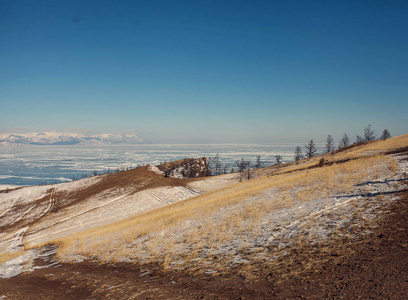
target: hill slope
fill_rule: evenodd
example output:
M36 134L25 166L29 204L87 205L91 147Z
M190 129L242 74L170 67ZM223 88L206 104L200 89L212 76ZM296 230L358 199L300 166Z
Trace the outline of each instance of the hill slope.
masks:
M166 178L146 168L76 182L78 186L60 185L32 188L29 193L22 189L1 195L1 206L3 220L2 242L3 260L17 256L2 265L3 278L28 270L35 271L0 281L0 286L7 286L7 295L26 295L15 287L22 284L19 278L31 279L40 286L46 283L54 286L54 294L40 289L37 294L64 297L67 284L70 288L70 296L120 299L124 297L189 299L204 296L235 299L244 296L254 298L269 298L273 295L285 298L296 297L305 288L312 290L316 287L313 283L322 274L329 289L322 297L334 297L332 285L325 270L337 271L336 267L339 263L360 264L353 270L361 270L361 260L356 254L367 248L366 240L372 242L387 231L384 247L393 247L392 234L401 245L408 244L404 236L394 232L407 232L406 224L399 223L398 228L393 228L391 220L403 205L407 191L406 182L408 175L408 134L385 141L378 141L348 148L331 154L304 160L297 164L291 163L257 170L252 180L240 182L235 174L199 179ZM345 268L339 268L351 282L356 280ZM403 277L397 277L400 283L398 292L407 288ZM366 289L374 291L377 281L366 283ZM79 272L78 279L69 276L74 272ZM59 268L42 268L57 263ZM295 287L288 291L288 284ZM11 252L17 249L23 252Z

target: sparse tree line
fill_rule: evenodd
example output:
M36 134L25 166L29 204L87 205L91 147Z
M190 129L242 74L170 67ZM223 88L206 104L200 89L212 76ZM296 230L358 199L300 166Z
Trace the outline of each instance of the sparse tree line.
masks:
M257 156L255 164L251 164L251 162L242 158L240 160L236 160L231 167L228 163L223 164L219 153L217 153L215 157L208 157L208 163L209 175L213 175L213 176L230 173L238 173L239 178L240 182L246 179L248 180L252 178L252 170L257 169L262 167L263 163L260 156Z
M251 164L251 161L241 158L240 160L236 160L231 166L226 163L222 163L221 155L218 152L215 157L208 157L208 176L213 176L231 173L237 173L240 181L246 180L250 180L253 176L253 171L262 168L264 165L264 163L259 155L255 157L255 162ZM275 155L275 166L282 163L282 155Z
M328 153L348 147L352 144L346 132L340 140L336 149L334 140L332 136L328 135L326 139L326 142L323 154ZM312 138L305 146L306 151L304 156L302 150L300 146L295 147L294 160L297 164L303 157L310 158L319 154L317 151L315 143ZM363 136L357 135L354 144L359 144L372 141L377 140L377 136L371 126L371 123L364 129ZM384 129L380 138L381 140L385 140L391 137L391 135L388 129Z

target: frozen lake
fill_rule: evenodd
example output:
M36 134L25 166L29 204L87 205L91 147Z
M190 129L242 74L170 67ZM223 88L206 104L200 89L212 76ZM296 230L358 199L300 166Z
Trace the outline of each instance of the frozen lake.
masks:
M120 168L134 167L140 164L144 165L148 163L157 165L165 161L172 161L186 158L213 157L219 152L223 164L228 164L227 169L229 170L234 166L236 160L243 158L254 163L257 155L261 156L262 163L267 166L275 163L274 155L282 155L283 162L292 161L295 147L299 145L305 150L303 145L297 144L207 144L203 145L193 144L176 145L172 144L143 144L139 145L114 145L92 146L36 146L32 145L20 146L0 146L0 185L35 185L69 181L74 178L79 179L85 174L92 174L96 171L103 172Z

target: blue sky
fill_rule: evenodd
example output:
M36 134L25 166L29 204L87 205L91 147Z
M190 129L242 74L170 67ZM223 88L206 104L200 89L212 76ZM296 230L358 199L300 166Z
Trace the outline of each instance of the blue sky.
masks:
M0 131L72 131L90 133L135 133L156 143L304 142L310 140L323 141L329 133L337 139L346 131L353 140L356 134L361 134L366 124L371 124L378 134L386 127L395 135L408 133L408 1L213 1L22 1L0 0L0 101L2 112Z

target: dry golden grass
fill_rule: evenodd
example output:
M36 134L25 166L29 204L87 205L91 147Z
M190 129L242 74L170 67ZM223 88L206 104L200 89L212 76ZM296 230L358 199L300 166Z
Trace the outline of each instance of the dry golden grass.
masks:
M400 136L395 137L385 140L386 141L380 140L374 141L364 145L360 145L355 147L332 154L325 154L314 157L309 159L305 159L301 160L299 164L292 163L288 167L277 170L276 174L296 171L301 170L315 166L319 164L320 159L324 159L326 163L337 163L345 160L356 159L368 156L368 155L379 154L394 149L398 149L403 148L408 146L408 134Z
M15 252L7 252L0 254L0 264L1 264L12 259L20 256L26 253L23 251L17 251Z
M399 136L388 139L384 141L382 141L382 140L371 143L366 146L364 150L367 151L386 151L392 149L396 149L403 148L408 146L408 134L400 136Z
M322 198L334 193L345 193L355 184L363 181L368 176L367 165L378 174L382 173L392 164L387 157L377 155L317 169L312 169L307 171L260 178L251 181L243 182L227 188L178 203L163 207L127 220L54 241L59 247L58 255L62 258L73 253L108 261L120 261L125 256L132 256L130 249L126 252L115 250L125 244L129 244L144 237L150 237L145 243L148 253L163 260L164 267L168 267L170 263L170 257L175 255L176 250L174 246L175 241L165 234L156 234L164 232L170 228L178 228L182 232L183 222L190 220L197 220L202 226L189 228L188 233L184 233L185 245L192 244L196 246L188 256L196 258L203 256L201 249L217 249L223 244L236 238L250 234L257 236L260 232L260 221L264 215L282 207L290 207L294 201L306 201L316 198ZM279 195L276 199L254 203L250 202L244 203L246 199L270 188L279 189ZM238 203L242 203L239 209L230 211L215 223L211 216L221 208L227 208ZM299 190L295 193L291 193L293 189Z

